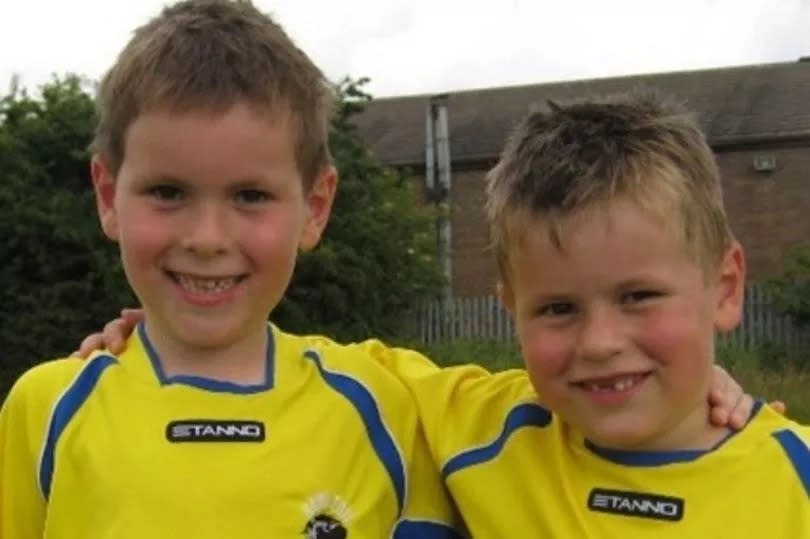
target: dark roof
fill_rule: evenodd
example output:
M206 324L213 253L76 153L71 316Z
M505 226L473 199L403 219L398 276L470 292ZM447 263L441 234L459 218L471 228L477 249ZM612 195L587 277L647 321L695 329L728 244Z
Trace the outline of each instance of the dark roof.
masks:
M534 106L544 103L546 99L560 100L615 93L641 87L654 87L684 102L688 108L696 112L712 144L716 146L760 140L810 136L810 61L598 79L464 91L449 94L448 106L452 160L456 162L473 161L496 157L514 123ZM376 154L384 163L394 165L419 165L424 161L425 117L430 95L375 99L357 119L357 126Z

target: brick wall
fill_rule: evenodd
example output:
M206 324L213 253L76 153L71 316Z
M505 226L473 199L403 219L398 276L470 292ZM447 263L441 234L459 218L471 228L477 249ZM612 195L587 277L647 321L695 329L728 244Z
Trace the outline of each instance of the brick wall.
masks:
M732 229L746 250L749 279L757 280L773 275L779 271L781 259L790 247L803 243L810 243L810 145L804 147L780 149L719 152L717 158L723 176L725 201ZM770 173L756 172L752 163L756 154L768 154L776 157L776 170Z
M485 170L468 170L453 173L452 198L451 204L453 235L453 281L454 295L461 297L480 296L494 293L494 287L496 280L496 268L492 254L488 249L489 234L483 210L485 198L484 189L484 180Z
M802 243L810 243L810 145L802 147L777 149L721 151L717 156L724 182L726 205L732 228L746 250L749 279L759 280L777 273L783 254L792 246ZM453 275L454 295L461 297L479 296L493 293L496 278L496 269L492 255L487 248L488 233L483 212L485 170L454 171L451 203L453 235ZM776 170L769 173L757 172L752 165L756 154L768 154L776 157Z

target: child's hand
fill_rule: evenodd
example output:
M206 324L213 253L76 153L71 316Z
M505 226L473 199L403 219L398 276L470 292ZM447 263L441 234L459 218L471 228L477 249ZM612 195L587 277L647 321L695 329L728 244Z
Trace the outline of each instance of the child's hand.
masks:
M133 331L137 323L143 319L143 309L123 309L120 317L106 324L102 332L89 335L82 342L78 350L71 355L86 359L93 351L106 348L114 354L118 354L124 351L126 340Z
M751 396L743 392L742 388L722 367L715 365L709 394L710 412L710 419L713 424L738 429L744 427L750 416L754 402ZM770 402L770 406L780 413L784 414L786 408L783 402L779 401Z

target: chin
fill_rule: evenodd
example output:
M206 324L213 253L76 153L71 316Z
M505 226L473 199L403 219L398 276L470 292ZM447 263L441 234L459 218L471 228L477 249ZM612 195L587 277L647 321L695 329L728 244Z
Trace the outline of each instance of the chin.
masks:
M231 328L231 324L227 324L220 321L212 320L209 322L199 322L175 326L174 331L176 336L189 347L209 349L219 347L224 348L230 346L243 337L243 333L238 332Z
M596 428L586 430L586 437L593 443L599 446L608 448L628 450L641 449L647 447L656 434L652 429L646 429L639 421L623 420L621 423L612 425L602 425Z

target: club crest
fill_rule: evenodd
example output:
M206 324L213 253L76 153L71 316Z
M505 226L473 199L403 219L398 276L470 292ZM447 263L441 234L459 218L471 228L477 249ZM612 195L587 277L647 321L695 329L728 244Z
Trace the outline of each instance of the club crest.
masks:
M347 539L348 533L346 526L351 520L352 516L351 511L345 501L335 495L327 493L318 493L304 504L303 510L308 520L301 535L307 539Z

